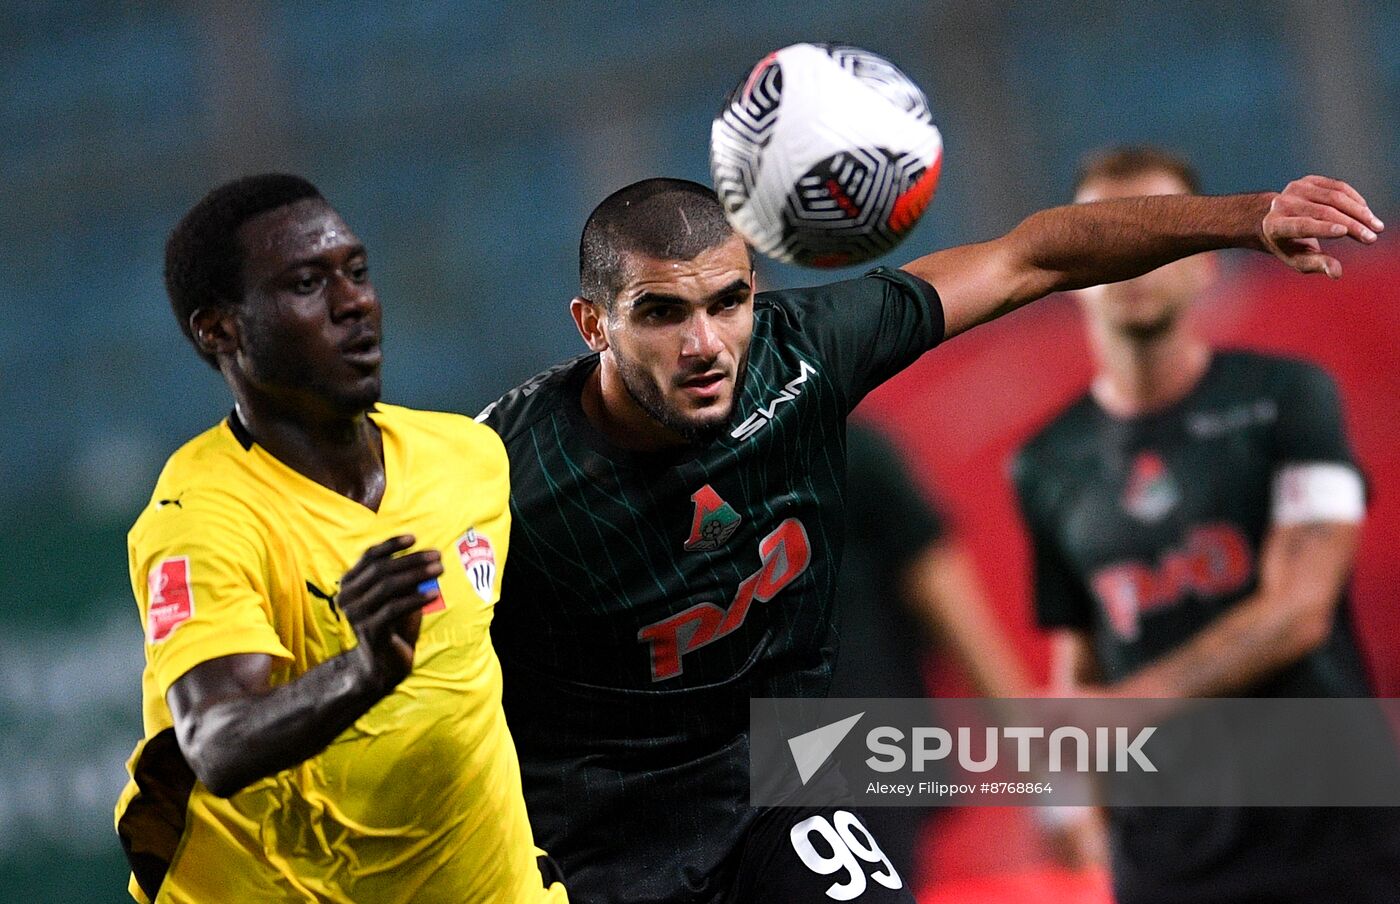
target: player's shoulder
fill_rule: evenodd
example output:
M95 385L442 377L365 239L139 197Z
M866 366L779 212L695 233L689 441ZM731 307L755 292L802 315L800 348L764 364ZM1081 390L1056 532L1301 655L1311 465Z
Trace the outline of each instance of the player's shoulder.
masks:
M191 492L217 495L224 492L239 493L239 485L246 482L246 472L242 460L248 451L249 445L230 425L227 419L185 442L168 458L157 480L153 497L176 498Z
M256 519L254 510L263 490L251 476L245 461L248 448L226 420L187 441L168 458L157 480L150 498L129 532L129 540L136 542L150 535L174 530L193 531L205 525L235 526L252 524Z
M924 280L903 270L880 266L858 277L805 287L763 291L755 296L755 311L774 311L799 320L814 309L843 303L858 304L886 296L892 291L896 294L930 302L937 301L937 291Z
M577 390L583 375L597 365L597 353L588 353L565 361L537 374L488 405L475 417L475 421L495 432L507 446L515 439L524 434L535 424L554 413L566 402L565 393Z
M1240 349L1227 348L1214 351L1213 367L1217 376L1217 384L1223 391L1275 398L1281 404L1285 405L1304 400L1314 400L1336 396L1336 383L1330 373L1320 365L1302 358L1289 355Z
M811 355L863 358L870 350L866 343L875 342L880 326L890 320L884 315L894 309L923 311L913 321L926 325L931 333L928 344L942 338L942 305L934 288L921 279L902 270L880 267L859 277L807 287L766 291L754 296L754 359L761 365L772 356L764 353L779 350L779 357Z
M1296 356L1227 347L1213 351L1217 366L1228 375L1269 381L1292 380L1317 376L1327 376L1327 372L1318 364Z
M1053 514L1075 481L1093 470L1098 453L1094 447L1102 412L1087 391L1043 421L1017 449L1008 463L1009 475L1021 500L1023 512L1033 521L1042 519L1053 520Z
M1102 413L1086 390L1066 405L1058 409L1035 427L1029 436L1018 448L1012 460L1013 475L1020 481L1033 479L1045 473L1051 473L1086 454L1096 424Z
M373 415L374 420L384 428L397 431L409 442L416 444L433 444L493 455L502 444L495 432L472 418L459 413L413 408L379 403Z

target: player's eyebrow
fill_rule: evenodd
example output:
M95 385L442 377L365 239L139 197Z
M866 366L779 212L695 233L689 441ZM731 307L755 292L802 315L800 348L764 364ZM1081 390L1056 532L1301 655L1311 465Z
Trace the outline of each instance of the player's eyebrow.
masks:
M633 299L631 305L634 309L650 305L687 305L686 301L676 296L660 293L647 292Z
M296 269L307 267L330 266L329 256L332 251L340 252L341 248L328 248L320 252L290 261L285 264L279 273L286 273ZM368 259L367 248L362 244L358 242L343 249L347 252L345 260Z
M631 304L634 309L649 305L671 305L688 306L690 302L677 296L661 293L647 292L633 299ZM746 295L750 289L750 285L747 280L740 278L705 298L701 304L710 304L718 300L738 295Z
M751 287L748 279L737 278L727 286L713 294L709 300L713 301L729 297L735 295L747 295Z

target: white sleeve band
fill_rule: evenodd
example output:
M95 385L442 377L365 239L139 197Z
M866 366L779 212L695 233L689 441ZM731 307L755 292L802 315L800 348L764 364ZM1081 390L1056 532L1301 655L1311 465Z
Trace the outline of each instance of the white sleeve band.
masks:
M1328 462L1286 464L1276 472L1273 483L1272 524L1278 527L1313 522L1359 523L1365 515L1365 491L1361 476L1352 465Z

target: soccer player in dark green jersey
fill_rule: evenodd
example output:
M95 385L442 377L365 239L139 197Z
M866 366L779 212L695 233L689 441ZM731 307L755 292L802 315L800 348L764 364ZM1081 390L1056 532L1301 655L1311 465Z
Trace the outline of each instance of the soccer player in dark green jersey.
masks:
M1055 633L1052 673L1062 694L1172 699L1205 696L1355 697L1372 695L1343 606L1365 504L1363 482L1346 440L1337 390L1324 371L1298 360L1212 348L1191 330L1185 312L1215 276L1212 256L1201 254L1134 279L1078 293L1099 368L1091 388L1028 442L1016 458L1016 480L1033 540L1038 620ZM1116 808L1109 814L1115 893L1120 904L1191 902L1386 902L1400 896L1400 821L1392 810ZM1182 196L1197 190L1196 177L1186 162L1154 149L1124 147L1090 159L1079 180L1076 199L1085 203L1144 195Z
M1308 176L1276 194L1138 199L1058 208L1035 214L1000 239L925 255L899 269L877 269L863 278L801 290L755 294L749 249L730 228L712 191L694 183L656 178L625 187L601 202L582 230L579 292L569 309L590 353L546 371L491 405L480 417L502 435L512 461L512 562L492 632L505 674L505 707L519 751L535 837L562 862L573 901L589 902L825 901L837 884L848 901L912 900L908 888L856 817L842 810L758 810L748 806L748 699L825 695L835 646L830 616L844 523L845 417L867 393L943 340L1050 292L1128 278L1184 256L1231 245L1272 251L1300 271L1340 273L1316 240L1347 236L1368 244L1382 225L1346 184Z

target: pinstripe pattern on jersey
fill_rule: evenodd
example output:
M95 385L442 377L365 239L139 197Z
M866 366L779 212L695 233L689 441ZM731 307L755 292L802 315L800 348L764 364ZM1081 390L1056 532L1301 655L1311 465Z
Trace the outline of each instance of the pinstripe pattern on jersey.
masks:
M584 901L709 900L710 894L679 894L682 887L723 888L728 860L753 815L747 805L748 699L755 696L823 696L836 649L830 614L844 526L845 416L870 388L935 343L942 334L942 311L932 290L907 275L887 272L844 284L758 296L747 374L728 429L759 410L772 411L765 423L740 440L728 433L685 457L637 456L606 446L587 423L578 399L596 356L576 358L531 381L484 412L482 420L501 434L512 461L512 555L493 626L493 642L502 662L506 711L517 746L536 840L557 859ZM640 630L705 603L727 610L742 582L763 567L758 544L788 519L800 520L811 550L808 567L767 601L753 600L742 623L685 657L683 671L653 682L652 653ZM734 533L717 550L684 550L696 510L692 495L707 484L742 517ZM813 370L790 400L773 404L805 366Z

